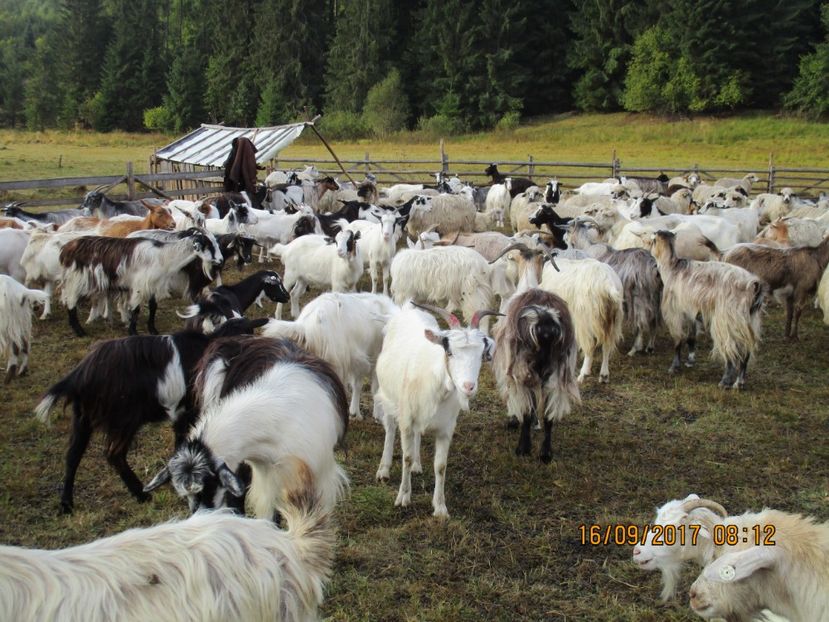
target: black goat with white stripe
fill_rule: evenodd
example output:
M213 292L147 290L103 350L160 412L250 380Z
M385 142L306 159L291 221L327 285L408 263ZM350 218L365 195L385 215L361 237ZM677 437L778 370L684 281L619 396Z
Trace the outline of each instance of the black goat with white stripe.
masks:
M66 471L60 505L64 513L72 513L75 474L94 430L99 430L106 436L106 457L138 502L147 501L150 497L126 460L128 450L139 429L146 423L168 420L172 423L177 446L181 444L197 416L191 391L196 365L211 342L216 338L253 333L253 329L264 325L268 320L229 320L210 336L194 331L184 331L165 336L135 336L99 342L76 367L50 389L35 409L35 415L45 423L51 408L62 398L73 406L73 425L70 443L66 456Z

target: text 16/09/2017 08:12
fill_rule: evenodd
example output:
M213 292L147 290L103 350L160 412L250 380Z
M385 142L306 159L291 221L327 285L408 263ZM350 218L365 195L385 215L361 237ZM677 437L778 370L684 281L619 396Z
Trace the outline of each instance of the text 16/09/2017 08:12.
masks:
M736 525L719 524L714 525L710 533L699 524L677 525L648 524L643 526L628 524L589 525L581 524L578 528L581 545L602 546L610 545L629 546L649 544L653 546L696 546L701 534L706 538L710 538L715 546L733 546L740 543L767 546L773 546L776 529L773 525L756 525L749 527L740 527Z

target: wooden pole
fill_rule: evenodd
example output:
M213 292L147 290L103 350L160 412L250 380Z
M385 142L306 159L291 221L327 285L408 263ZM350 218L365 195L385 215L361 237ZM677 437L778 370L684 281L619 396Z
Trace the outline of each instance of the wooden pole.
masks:
M133 173L133 165L132 161L128 161L126 167L126 180L128 192L128 196L129 200L133 200L135 197L135 183Z
M768 172L767 193L774 193L775 181L775 171L773 161L773 153L769 153L769 157Z
M343 173L355 187L358 185L351 177L346 170L335 153L331 147L317 129L313 123L309 123L310 126L334 158Z
M445 150L445 143L443 137L440 140L440 149L441 165L441 169L444 174L448 172L449 168L448 157Z
M532 155L528 155L528 177L531 181L533 177L535 169L533 157Z

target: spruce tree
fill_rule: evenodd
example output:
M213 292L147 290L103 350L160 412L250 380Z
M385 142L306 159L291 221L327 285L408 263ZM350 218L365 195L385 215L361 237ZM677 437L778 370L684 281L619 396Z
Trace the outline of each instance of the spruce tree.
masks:
M7 38L0 41L0 122L7 127L14 127L23 119L25 64L16 41L12 38Z
M52 75L57 59L57 47L55 38L48 35L44 35L36 40L34 57L29 65L24 92L24 108L28 129L41 130L55 125L60 105L60 96L53 83Z

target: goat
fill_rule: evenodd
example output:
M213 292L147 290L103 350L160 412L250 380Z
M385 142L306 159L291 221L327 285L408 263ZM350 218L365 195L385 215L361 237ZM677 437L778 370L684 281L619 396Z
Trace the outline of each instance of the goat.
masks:
M296 239L287 245L276 244L269 251L280 257L285 268L284 279L285 286L290 292L292 317L296 318L299 314L299 301L309 285L338 291L353 291L363 272L362 251L359 244L360 234L345 230L337 233L335 238L313 235L307 235ZM278 303L275 318L281 319L282 304Z
M29 212L22 209L19 204L9 204L3 210L6 217L11 218L16 218L24 221L42 224L48 224L61 225L75 217L87 215L83 209L76 208L38 213Z
M798 327L801 314L803 310L816 293L821 278L829 263L829 233L817 247L775 248L753 244L738 245L724 254L723 261L741 267L759 277L768 285L775 296L785 297L786 314L785 337L798 341Z
M0 229L0 275L7 275L22 283L26 278L26 271L22 263L25 250L31 238L30 235L47 235L36 231L31 233L27 230L23 230L7 228L5 229Z
M66 456L66 469L60 507L64 513L71 513L74 506L73 496L75 475L93 432L98 429L106 437L106 457L135 499L142 503L150 498L142 489L142 484L127 462L127 452L139 429L147 423L170 420L178 447L195 420L194 399L191 388L197 363L212 340L222 337L253 333L253 329L264 325L268 320L247 320L242 318L228 321L210 336L194 331L184 331L165 336L135 336L98 342L76 367L49 389L33 412L41 422L47 422L49 412L60 399L72 404L73 414L72 432Z
M448 452L460 410L469 410L469 400L477 391L480 368L483 360L491 360L494 343L477 328L481 318L490 312L477 312L473 315L468 328L463 328L457 318L441 309L426 307L445 318L450 330L440 330L433 316L408 306L389 321L377 365L378 388L374 398L383 408L385 433L384 449L377 473L377 480L388 480L396 429L400 427L402 458L401 482L395 505L406 507L411 503L411 472L422 472L420 464L420 438L423 431L435 431L435 454L434 463L435 485L432 503L435 517L448 518L444 489Z
M606 244L593 243L599 232L594 220L579 216L571 222L565 238L569 246L584 251L588 256L608 264L615 270L621 281L624 291L624 305L626 317L633 326L636 333L635 341L627 356L633 356L639 352L652 353L660 317L660 304L662 293L662 281L654 258L647 250L637 248L618 250ZM644 343L648 336L647 347Z
M319 503L305 464L297 462L298 482L283 494L286 500L279 509L287 527L283 532L271 521L246 518L226 512L204 512L184 520L131 530L93 542L61 550L35 550L6 546L0 547L0 618L7 620L84 620L91 622L118 620L176 620L194 622L218 622L231 619L300 622L316 619L334 560L335 536L330 521L330 512Z
M505 176L498 171L496 163L491 163L484 171L484 175L490 177L493 185L498 184L504 184L508 177L511 181L511 185L508 189L511 199L524 192L530 187L536 185L532 180L525 178Z
M299 237L310 234L322 234L323 231L316 217L308 206L301 206L300 210L293 214L282 212L276 212L272 214L265 212L257 213L258 221L255 225L246 226L246 233L254 237L261 246L259 257L259 263L263 263L266 249L270 246L277 243L286 244Z
M560 272L549 264L544 266L540 285L541 289L558 295L566 302L573 321L577 343L583 354L584 358L577 381L582 383L591 372L593 356L598 346L602 347L602 359L599 380L604 383L609 382L609 360L622 336L624 291L621 281L612 267L593 259L574 260L559 259Z
M504 250L503 254L514 249L518 250L520 278L516 293L506 302L506 317L494 327L495 349L492 365L499 392L506 403L509 416L517 418L521 423L521 432L516 455L529 455L531 450L530 427L534 418L540 422L543 418L545 434L540 453L541 462L548 463L552 460L551 435L553 422L561 420L581 398L576 380L577 348L572 320L567 305L561 297L538 288L538 280L543 264L545 252L527 248L523 243L516 243Z
M258 221L258 217L252 208L248 207L246 203L236 203L231 201L227 210L221 219L208 219L206 222L207 230L215 235L238 232L240 225L255 225Z
M768 224L759 234L756 241L759 242L766 239L775 241L787 246L818 246L829 228L818 221L808 219L792 218L787 217L778 219Z
M210 266L220 264L222 260L217 255L213 240L200 232L192 236L167 244L150 239L130 238L112 238L85 236L69 241L60 251L60 262L64 269L61 299L68 310L69 324L78 336L85 336L85 332L78 322L77 305L82 298L94 298L113 293L123 297L130 311L129 326L130 335L136 333L137 316L142 302L149 301L152 316L157 300L169 296L169 282L177 273L194 259L200 259L205 276L210 274ZM148 330L156 332L152 323Z
M392 297L399 306L409 299L429 301L433 303L448 303L446 309L450 312L460 308L465 318L471 318L477 309L490 307L493 303L490 268L486 260L474 250L457 246L450 246L419 250L408 249L399 251L392 262L391 269L392 284L391 289Z
M31 339L31 317L33 305L38 304L45 305L48 301L49 296L44 292L27 288L16 280L6 275L0 275L0 358L7 358L6 373L4 382L8 384L15 375L21 376L28 371L28 358Z
M434 226L445 234L457 232L474 232L474 227L476 211L470 190L466 189L459 194L444 194L428 197L421 197L414 202L406 227L410 236L416 239L420 233Z
M207 296L188 308L183 314L177 314L182 318L188 319L187 328L199 328L205 323L209 329L233 317L241 317L250 306L263 294L272 301L279 303L289 302L290 296L277 272L269 270L262 270L240 281L234 285L218 287Z
M529 221L530 217L534 215L539 205L543 200L543 193L538 186L532 186L522 193L513 197L509 210L510 224L514 233L532 228Z
M194 386L203 412L185 441L144 490L149 492L169 482L179 496L186 498L192 511L222 507L245 495L244 483L236 472L243 461L251 467L252 478L247 496L256 518L271 518L282 503L281 485L290 474L292 459L297 458L308 464L323 507L330 510L341 496L347 483L347 477L334 458L334 446L342 441L347 429L348 419L345 389L331 366L288 341L261 337L238 337L215 341L202 357Z
M680 368L682 347L687 341L689 349L688 367L695 363L696 320L700 315L708 326L713 343L713 354L726 365L719 387L741 389L745 387L747 367L750 357L755 351L761 337L763 303L766 287L762 281L743 268L722 262L700 262L677 258L674 247L674 234L658 230L649 241L664 285L661 309L663 318L675 343L675 355L668 373L676 373Z
M363 258L368 262L371 281L371 293L377 293L378 272L382 271L382 287L384 295L388 295L389 275L391 263L395 255L397 243L402 235L404 218L400 217L396 212L388 212L383 214L380 223L373 223L358 221L349 224L347 229L360 232L363 249Z
M564 239L564 233L562 227L564 227L573 220L572 218L559 216L554 209L554 205L545 203L538 206L528 219L528 223L540 229L542 225L546 224L554 239L554 244L556 248L564 249L568 247Z
M371 377L372 394L377 388L375 364L382 345L383 331L389 319L400 310L387 296L371 293L324 293L307 304L294 322L272 320L264 330L263 335L291 339L307 350L329 363L351 391L349 414L359 420L363 418L360 409L360 394L364 377ZM374 418L381 419L379 409L375 403Z
M340 231L339 221L343 219L348 222L352 222L358 219L370 219L377 223L383 212L379 207L356 201L352 202L343 203L338 211L326 214L317 214L317 218L324 234L333 237Z
M102 192L95 190L86 194L80 207L83 211L85 215L91 215L100 218L110 218L121 215L130 215L144 217L147 212L147 200L136 199L138 200L119 201L111 199ZM160 199L150 199L149 202L156 203L161 203Z

